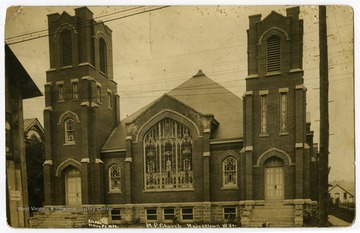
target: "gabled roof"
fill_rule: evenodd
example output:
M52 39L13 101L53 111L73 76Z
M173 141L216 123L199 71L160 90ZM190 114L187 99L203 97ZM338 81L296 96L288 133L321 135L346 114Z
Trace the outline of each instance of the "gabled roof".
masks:
M275 19L273 18L283 19L288 16L285 16L275 11L271 11L271 13L266 16L262 21L270 20L271 18Z
M116 127L103 147L103 151L116 149L124 149L125 147L126 129L125 124L133 122L156 103L164 98L169 97L195 111L202 115L212 114L219 124L214 133L213 138L216 139L224 139L243 138L243 106L242 99L231 92L219 84L209 78L200 70L197 74L182 84L145 106L126 118Z
M22 98L25 99L41 96L43 96L41 92L29 75L16 56L6 42L5 45L5 72L6 76L9 76L9 80L17 78L21 80L21 84Z
M24 132L27 132L32 126L36 125L43 134L44 132L44 130L42 126L38 120L37 118L31 118L27 119L24 119Z
M221 139L238 138L243 136L243 106L242 99L231 92L216 82L208 78L200 69L197 74L185 82L169 92L167 94L177 99L204 114L213 114L215 119L220 123L214 134L214 139Z
M330 192L337 187L338 187L344 191L345 192L351 195L351 196L355 196L354 195L339 185L337 184L333 186L329 191Z

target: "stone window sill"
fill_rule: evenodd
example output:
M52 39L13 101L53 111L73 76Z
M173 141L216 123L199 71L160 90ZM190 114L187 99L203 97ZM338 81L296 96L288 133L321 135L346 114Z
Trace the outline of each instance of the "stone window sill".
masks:
M122 194L121 190L112 190L107 193L109 194Z
M221 187L221 190L237 190L238 188L238 186L225 186Z
M189 191L195 191L195 189L193 188L187 188L177 189L173 188L175 189L162 189L146 190L142 191L146 193L155 192L174 192Z
M77 144L74 142L67 142L62 145L67 146L73 146Z

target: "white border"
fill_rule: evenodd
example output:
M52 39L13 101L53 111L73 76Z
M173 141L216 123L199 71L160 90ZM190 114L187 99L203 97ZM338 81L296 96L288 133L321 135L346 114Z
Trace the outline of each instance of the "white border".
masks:
M172 1L156 0L147 1L141 0L125 0L121 1L115 0L109 0L105 1L97 0L88 1L70 0L42 0L33 1L27 0L2 0L0 3L0 20L1 24L0 31L0 36L4 39L4 30L6 10L9 6L20 5L34 6L63 5L74 6L85 5L89 6L94 5L157 5L242 5L329 5L349 5L353 7L354 13L354 28L355 32L354 37L354 67L359 67L359 63L355 56L359 53L358 43L360 35L358 28L358 22L360 22L360 2L355 0L320 0L316 1L312 0L303 0L283 1L279 0L273 1L259 0L255 1L247 0L238 1L232 0L203 0L195 2L188 0L176 0ZM356 222L349 228L298 228L276 229L265 229L261 228L247 229L245 228L221 229L222 231L233 232L263 232L265 231L272 232L341 232L345 231L352 232L359 232L360 228L359 219L357 215ZM6 222L6 209L5 211L6 202L5 195L6 197L5 189L0 188L0 204L4 209L0 211L0 224L1 232L12 232L19 231L38 232L42 229L25 229L17 230L8 226ZM358 91L359 85L355 78L355 122L359 119L359 114L356 109L360 97ZM0 176L0 186L5 188L5 180L3 176L5 175L5 159L0 159L0 170L3 171ZM4 87L4 80L0 85L0 108L3 112L5 108ZM0 72L4 78L4 46L0 46ZM360 129L359 125L355 124L355 145L360 145L360 140L357 136ZM1 139L0 154L5 155L4 146L4 134L0 134ZM146 232L163 232L168 231L168 229L146 229ZM121 229L122 232L133 232L137 231L144 232L144 230L136 229ZM63 232L63 229L46 229L42 232ZM5 123L4 114L0 114L0 126L4 127ZM360 183L358 179L355 179L356 185L356 193L359 193L359 188ZM201 229L200 231L205 232L211 231L218 232L218 229ZM196 232L200 229L185 230L189 232ZM72 229L66 231L76 232L80 230ZM81 232L84 232L88 229L82 229ZM356 168L356 174L360 171ZM120 230L114 228L114 232Z

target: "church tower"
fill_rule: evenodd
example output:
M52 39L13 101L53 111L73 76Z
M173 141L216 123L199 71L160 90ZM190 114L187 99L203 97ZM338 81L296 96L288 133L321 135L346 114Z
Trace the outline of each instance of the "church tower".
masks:
M50 58L50 68L46 73L44 121L45 135L45 160L44 167L45 205L60 205L75 206L104 203L103 184L103 163L100 156L100 150L113 129L119 122L119 97L117 93L117 84L113 79L112 40L112 32L103 22L96 22L93 18L93 14L87 7L75 8L75 15L72 16L65 12L61 14L56 13L48 15L49 50Z
M299 7L286 9L286 16L273 12L262 20L260 15L249 16L248 43L248 75L246 79L246 92L243 97L244 127L244 147L242 151L244 176L242 184L245 191L241 199L248 200L280 201L292 199L306 199L310 197L310 156L311 152L307 138L306 109L306 89L303 84L302 58L303 54L303 20L299 19Z

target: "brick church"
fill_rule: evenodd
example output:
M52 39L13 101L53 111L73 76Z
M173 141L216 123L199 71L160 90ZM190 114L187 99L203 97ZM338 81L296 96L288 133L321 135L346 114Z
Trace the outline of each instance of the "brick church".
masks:
M313 142L313 132L306 120L306 89L304 85L302 64L303 48L303 21L299 17L299 7L287 8L286 17L273 11L263 19L260 15L249 16L248 42L248 74L246 78L246 90L241 99L205 75L201 70L185 82L123 120L119 116L120 105L117 84L113 78L112 30L103 23L94 21L92 12L87 7L75 8L75 17L65 13L48 15L50 59L50 68L47 72L44 118L46 156L44 166L45 206L109 207L108 211L87 211L88 219L106 218L112 223L156 222L171 223L216 223L234 220L248 227L255 221L256 210L274 205L278 208L286 207L290 209L288 225L302 225L302 208L316 200L316 162L317 146Z

